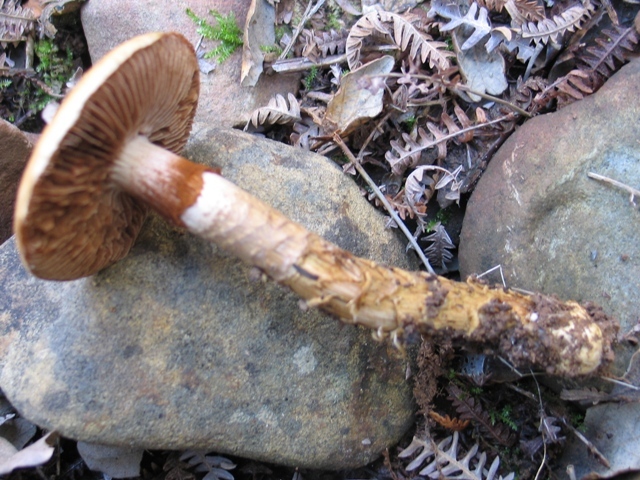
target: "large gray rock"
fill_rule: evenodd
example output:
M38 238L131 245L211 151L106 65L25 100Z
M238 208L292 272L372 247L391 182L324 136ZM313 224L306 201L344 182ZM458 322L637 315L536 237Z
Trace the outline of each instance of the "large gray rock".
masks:
M414 406L410 387L405 381L406 363L384 344L374 343L368 331L345 325L317 311L301 312L296 296L269 282L250 280L250 269L207 243L151 217L129 257L91 278L65 283L42 281L31 277L20 264L12 239L0 248L0 387L23 415L39 425L88 442L147 448L176 449L199 448L301 467L340 469L366 464L399 439L412 424ZM321 235L358 254L383 262L408 268L402 240L383 228L384 218L366 202L353 182L325 158L239 133L202 128L196 131L188 147L187 157L206 163L218 162L227 177Z
M196 31L198 26L185 14L187 7L215 26L216 20L208 13L212 9L226 15L233 11L240 28L244 29L245 21L251 2L244 0L135 0L112 0L106 1L90 0L82 7L82 23L91 57L94 62L121 43L137 35L153 31L174 31L182 33L195 47L201 40ZM240 82L242 52L239 48L232 56L207 75L201 74L201 92L196 120L211 126L231 127L247 122L254 109L268 105L269 99L277 94L295 93L299 86L299 74L262 76L255 87L241 87ZM205 39L199 51L203 53L210 50L213 44Z
M0 245L12 235L13 212L18 184L24 168L33 146L29 138L15 126L4 120L0 119L0 241Z
M509 286L556 294L566 299L597 302L617 318L625 332L637 323L640 307L640 211L629 203L629 193L587 177L587 172L594 172L623 182L637 189L640 185L640 61L635 60L615 75L596 94L552 114L540 116L528 121L512 135L491 161L469 202L461 235L460 266L463 275L482 272L496 265L501 265Z

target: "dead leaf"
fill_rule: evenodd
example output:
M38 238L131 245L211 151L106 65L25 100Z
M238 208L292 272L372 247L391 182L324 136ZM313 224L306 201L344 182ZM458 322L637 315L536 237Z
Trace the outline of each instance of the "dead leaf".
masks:
M4 423L0 426L0 437L8 441L18 450L22 449L35 435L37 430L36 426L24 418L14 418Z
M241 85L247 87L256 85L263 70L264 54L260 47L266 45L273 45L275 41L275 8L265 0L253 0L248 13L244 31L242 65L241 70Z
M7 440L2 451L2 456L0 459L0 475L4 475L9 473L16 469L21 468L32 467L41 465L45 463L52 457L54 450L54 445L58 437L57 432L51 432L22 450L12 453L7 457L3 456L11 451L6 443L10 444Z
M119 447L94 444L83 442L78 442L77 447L82 458L91 470L99 471L113 478L137 477L140 472L140 463L142 459L143 451L131 448Z
M358 7L357 7L352 4L350 0L336 0L336 2L346 13L357 16L362 15L363 12L362 12L359 4ZM360 2L355 2L358 3Z
M508 86L505 74L505 62L503 56L497 51L488 52L483 44L477 43L465 50L461 49L460 45L467 43L466 38L459 30L453 30L452 36L461 74L465 80L465 84L470 88L478 92L494 95L500 95ZM467 93L472 102L480 101L481 97L472 93Z
M338 132L341 136L347 135L360 125L379 114L382 110L384 89L380 89L374 93L363 87L361 81L368 82L373 76L389 74L393 68L395 61L392 56L384 56L358 68L343 77L341 81L341 87L327 106L327 110L323 124L324 130L328 133Z

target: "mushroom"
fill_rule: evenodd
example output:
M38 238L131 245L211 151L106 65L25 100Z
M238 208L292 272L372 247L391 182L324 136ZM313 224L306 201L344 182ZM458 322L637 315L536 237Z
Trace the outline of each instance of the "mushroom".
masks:
M571 376L591 373L611 360L614 323L596 308L541 295L526 295L500 288L495 289L473 280L461 283L424 272L409 272L361 259L314 234L223 178L219 173L178 156L188 137L197 102L199 83L198 65L192 46L178 33L153 33L134 38L116 48L90 69L63 102L33 152L19 189L14 224L19 252L27 268L38 277L55 280L68 280L94 274L126 255L135 240L149 207L176 225L213 242L297 293L310 306L319 307L347 322L372 328L378 338L391 335L395 342L404 334L415 332L437 338L456 338L482 349L497 351L517 366L536 366L550 373Z

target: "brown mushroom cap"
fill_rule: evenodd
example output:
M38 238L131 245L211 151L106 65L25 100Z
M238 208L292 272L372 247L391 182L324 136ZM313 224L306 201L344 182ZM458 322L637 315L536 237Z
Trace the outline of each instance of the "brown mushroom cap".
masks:
M19 252L27 268L37 277L54 280L67 280L91 275L124 257L132 246L146 217L148 207L121 190L111 180L111 168L128 141L139 136L145 137L152 143L177 154L182 150L188 139L197 104L199 89L199 70L193 46L178 33L149 33L135 38L117 47L92 67L63 102L52 121L45 129L28 163L18 192L14 225Z

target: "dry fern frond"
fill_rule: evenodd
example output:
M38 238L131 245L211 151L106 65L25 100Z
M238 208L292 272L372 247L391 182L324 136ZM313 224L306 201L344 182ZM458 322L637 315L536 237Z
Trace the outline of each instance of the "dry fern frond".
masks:
M514 444L516 440L515 436L508 426L498 421L494 423L479 401L468 395L461 389L455 385L451 385L446 388L453 403L461 419L468 419L480 428L481 431L488 435L494 440L500 444L506 446L510 446Z
M451 418L448 414L443 416L434 411L429 411L428 415L442 427L452 431L458 432L466 429L469 424L469 420L462 420L458 418Z
M427 168L423 167L415 168L408 176L405 182L404 194L406 203L413 208L417 205L425 205L428 203L435 192L436 182L431 176L426 176Z
M334 30L327 32L321 32L317 33L313 30L303 29L300 35L299 40L301 48L300 55L310 60L315 63L320 58L325 58L330 55L337 55L345 52L347 32L343 31L338 32ZM300 47L296 47L297 52Z
M514 0L476 0L476 2L480 7L484 7L490 11L501 12L508 2Z
M358 20L352 27L349 33L346 44L346 51L349 68L353 69L360 65L360 56L364 39L376 32L388 35L403 52L411 46L409 56L414 60L418 59L423 63L428 62L430 68L440 71L450 67L449 58L455 55L451 52L446 51L447 43L434 41L430 36L420 31L408 20L402 16L394 13L381 11L372 11Z
M293 94L288 93L289 106L283 96L279 94L270 100L267 106L259 108L253 112L250 119L245 127L245 132L251 124L256 128L260 126L268 126L278 124L282 125L293 124L301 120L300 106L297 100Z
M20 0L5 0L0 8L0 41L3 47L8 43L24 41L27 34L35 29L36 18L31 10L20 5Z
M201 451L189 450L180 455L179 460L185 463L196 472L208 472L201 480L234 480L234 476L228 471L233 469L237 466L227 458L219 456L207 455Z
M433 0L428 16L433 18L437 14L451 21L440 27L440 31L449 31L461 26L466 26L474 31L461 46L461 50L467 50L473 47L483 38L491 32L491 26L488 17L488 10L483 7L479 7L475 2L471 4L466 14L462 15L459 6L455 4L446 4L441 0Z
M455 249L455 246L452 242L445 228L438 222L434 228L434 232L421 239L426 241L433 242L424 251L424 252L432 266L440 266L443 270L447 270L446 264L452 261L453 257L451 250ZM464 419L467 423L471 420L467 418L468 419Z
M591 71L601 76L600 82L604 82L611 74L617 70L616 61L621 64L626 63L630 58L632 53L637 52L639 41L639 35L634 26L626 27L613 26L613 30L602 30L602 35L595 39L596 46L587 47L586 51L587 52L577 57L583 62L589 66Z
M485 452L479 453L479 445L476 444L466 452L463 458L459 458L459 434L456 430L452 436L448 437L437 444L429 440L424 440L414 437L410 445L398 454L398 458L407 458L421 450L420 454L405 468L410 472L423 467L417 474L435 479L440 478L450 478L470 480L491 480L495 479L506 480L513 480L515 474L511 473L505 477L497 476L501 457L497 456L486 469L487 456ZM426 466L422 465L431 460Z
M477 130L496 122L496 120L487 121L474 125L460 107L454 108L454 112L462 125L462 129L456 123L452 117L445 113L440 116L447 129L445 130L430 122L425 123L429 132L421 128L417 128L417 136L412 137L403 132L402 137L404 144L395 139L390 141L391 149L385 153L385 158L391 167L393 173L400 176L410 167L414 167L419 164L434 163L426 160L423 151L433 148L437 148L437 159L444 159L447 154L447 143L451 140L469 142L474 136Z
M535 44L541 43L545 44L550 41L554 42L558 42L561 36L566 32L571 32L580 27L583 21L590 17L594 10L594 6L590 1L583 5L575 5L569 8L560 14L555 16L551 19L546 19L536 22L530 22L526 23L521 26L521 33L523 38L533 40Z
M538 77L532 77L518 87L517 91L521 99L529 95L531 99L529 111L533 113L547 109L552 100L556 99L559 107L563 107L576 100L580 100L586 95L591 94L594 90L589 86L591 75L586 71L575 69L549 85L545 79Z
M505 4L505 8L511 17L513 26L519 26L528 21L541 21L545 19L545 15L544 6L536 0L506 0Z
M347 32L343 30L339 32L332 30L329 32L320 32L320 34L314 36L316 44L323 58L325 58L330 55L337 55L345 52L346 44Z

